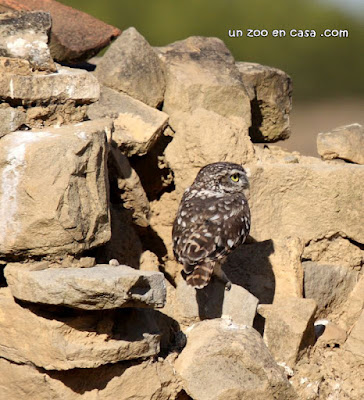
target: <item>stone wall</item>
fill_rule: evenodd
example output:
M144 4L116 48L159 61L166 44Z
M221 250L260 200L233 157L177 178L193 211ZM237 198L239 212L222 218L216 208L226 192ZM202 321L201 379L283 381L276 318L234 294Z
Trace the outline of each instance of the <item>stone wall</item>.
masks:
M48 48L51 20L46 12L0 14L1 21L11 26L13 40L27 36L27 46L38 46L32 52L0 53L0 266L2 273L0 295L0 397L9 400L23 399L179 399L363 399L362 379L364 354L363 279L364 240L363 231L363 128L356 124L318 135L318 150L323 159L302 156L270 144L293 135L288 121L292 103L292 81L285 72L255 63L236 62L224 43L216 38L192 37L155 49L132 27L123 32L101 58L91 59L86 69L68 68L55 63ZM223 267L233 284L229 292L215 279L202 291L187 286L172 253L171 230L179 201L201 167L216 160L242 163L249 173L252 228L248 241L233 252ZM24 20L36 25L31 37L24 27ZM0 48L10 35L0 31ZM44 50L39 64L39 48Z

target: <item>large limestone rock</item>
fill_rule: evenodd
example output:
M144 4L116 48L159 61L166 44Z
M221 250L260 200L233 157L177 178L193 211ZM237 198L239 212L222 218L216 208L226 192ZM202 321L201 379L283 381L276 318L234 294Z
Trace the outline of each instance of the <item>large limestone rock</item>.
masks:
M253 142L273 142L288 138L291 132L289 116L292 106L292 82L290 77L284 72L279 69L254 63L244 62L236 62L243 82L247 90L251 102L252 114L252 123L249 132Z
M233 284L230 291L226 291L224 284L216 279L213 279L205 289L198 290L186 284L183 278L179 278L176 282L177 285L175 289L170 285L167 286L167 300L166 305L161 311L172 317L178 321L182 327L187 327L202 320L222 317L231 319L235 323L241 325L252 326L255 317L258 304L258 299L241 286Z
M107 242L110 238L110 226L108 212L106 163L106 133L111 133L112 125L109 120L98 120L75 125L36 131L17 131L3 137L0 141L0 221L0 255L18 254L39 255L70 252L76 253Z
M250 127L251 119L250 102L233 57L223 42L219 38L190 37L184 40L173 43L167 46L156 49L166 66L166 89L163 110L172 117L177 112L189 113L198 108L203 108L214 112L235 122L245 131Z
M335 265L327 265L314 262L303 262L304 272L304 287L305 297L308 298L314 299L318 305L317 316L321 317L326 317L338 309L343 305L356 284L359 275L358 271L353 270Z
M87 310L101 310L125 307L164 307L166 292L163 274L159 272L141 271L125 266L96 265L90 268L51 268L38 270L36 265L29 269L20 264L10 265L5 268L5 275L9 286L14 297L28 302L63 306Z
M363 195L360 183L364 181L364 168L358 165L315 163L299 163L291 164L262 162L250 165L250 196L249 203L251 208L252 222L251 235L258 241L291 236L295 237L299 236L305 244L314 239L319 238L339 232L358 243L364 243L364 232L358 221L364 220Z
M195 400L240 399L294 399L294 393L282 371L273 359L259 334L252 328L239 325L227 320L216 319L208 321L204 321L193 326L188 333L187 340L187 345L176 361L175 368L182 378L185 391Z
M20 58L28 60L34 69L55 72L56 67L51 56L48 46L48 41L52 23L50 14L45 12L37 11L32 12L12 12L0 14L0 56Z
M340 159L359 164L364 164L364 127L359 124L352 124L337 128L329 132L323 133L319 133L317 137L317 150L318 152L324 160Z
M167 147L165 153L166 161L174 173L176 187L184 189L192 183L200 168L212 162L227 161L245 164L253 158L254 152L253 146L246 131L227 118L223 117L217 113L202 108L198 108L190 113L184 113L174 116L171 120L171 126L177 129L172 141Z
M15 302L8 288L2 288L0 292L0 357L19 364L25 364L29 363L48 370L65 370L75 368L96 368L100 365L155 355L159 353L160 334L154 319L142 310L133 310L129 309L106 313L71 314L63 313L53 313L33 307L24 308Z
M266 319L264 331L264 341L277 362L285 363L292 368L308 346L312 346L315 342L314 323L314 318L317 307L315 301L311 299L304 299L292 297L281 298L276 299L273 305L262 305L258 308L258 312Z
M98 102L91 105L88 110L88 116L92 119L107 117L114 118L115 131L113 135L113 139L119 147L122 152L129 157L136 154L139 156L145 155L153 146L167 126L168 120L168 115L141 102L123 93L118 92L103 85L101 91L100 98Z
M0 386L2 390L1 395L7 400L18 400L22 399L33 400L83 400L108 399L129 400L133 399L144 400L179 400L184 399L178 395L182 391L180 381L168 359L155 361L148 360L140 363L124 362L102 366L94 369L76 369L68 371L48 371L28 365L19 365L0 358Z
M58 66L56 73L46 74L38 74L22 75L12 72L5 73L1 76L0 83L0 98L5 99L10 103L21 103L27 105L35 103L40 104L59 103L63 103L68 100L72 100L79 103L91 103L98 100L100 92L100 87L96 78L90 73L84 70Z
M111 45L98 64L95 73L99 80L102 84L118 91L123 92L143 102L152 107L155 107L162 103L165 89L165 84L163 68L159 58L146 40L135 28L131 27L123 32L117 40Z

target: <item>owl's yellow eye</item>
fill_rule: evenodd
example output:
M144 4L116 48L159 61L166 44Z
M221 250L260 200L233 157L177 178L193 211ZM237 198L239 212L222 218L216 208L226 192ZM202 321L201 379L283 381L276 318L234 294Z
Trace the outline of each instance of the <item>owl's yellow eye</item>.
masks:
M238 182L240 178L238 174L232 174L230 177L233 182Z

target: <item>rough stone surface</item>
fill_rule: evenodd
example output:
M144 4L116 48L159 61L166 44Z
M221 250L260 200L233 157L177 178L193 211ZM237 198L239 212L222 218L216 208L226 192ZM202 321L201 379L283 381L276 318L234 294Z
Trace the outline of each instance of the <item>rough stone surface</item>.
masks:
M13 295L17 299L35 303L64 306L87 310L102 310L126 307L164 307L166 292L163 273L157 272L139 271L127 266L119 266L99 265L89 268L51 268L38 270L36 265L31 269L25 268L18 264L14 265L8 264L5 269L5 277Z
M353 163L364 164L364 127L359 124L352 124L337 128L330 132L323 133L319 133L317 137L317 150L321 157L325 160L337 159L337 158L345 160Z
M97 79L89 72L72 68L62 67L58 66L56 73L46 74L20 75L15 73L6 73L1 77L0 84L0 97L10 103L20 103L28 105L34 103L40 104L61 103L67 100L72 100L81 103L90 103L98 100L100 89Z
M312 261L324 264L334 265L354 269L359 269L364 263L364 249L361 249L359 245L351 242L346 236L341 233L337 233L333 235L328 235L311 240L306 246L303 253L302 258L307 261Z
M50 13L52 18L52 26L50 46L51 54L56 61L63 62L73 62L85 60L92 57L111 42L111 40L120 35L121 31L117 28L107 24L90 15L62 4L53 0L0 0L0 6L6 9L23 11L40 10Z
M109 178L111 189L117 192L119 200L122 202L122 206L131 213L133 221L136 225L145 227L149 225L150 207L147 197L137 173L131 166L126 156L120 152L120 150L114 147L110 147L109 158Z
M362 274L358 277L358 281L354 288L349 295L346 301L340 311L338 318L338 325L342 327L347 331L349 331L360 316L361 313L364 308L364 275Z
M328 347L332 347L333 348L342 346L345 343L347 336L345 331L333 323L329 322L325 325L325 328L323 333L318 339L316 346ZM317 321L315 324L316 325Z
M167 303L162 312L174 318L180 323L182 327L187 327L202 320L222 317L231 319L235 323L242 325L252 326L256 313L258 303L258 299L241 286L233 284L230 291L226 291L223 283L214 278L207 287L201 290L197 290L190 286L189 287L181 277L176 283L176 289L169 285L167 287Z
M364 357L364 309L361 313L361 315L351 331L347 340L345 344L345 349L359 356Z
M292 297L278 298L272 305L266 305L258 307L258 312L266 318L264 333L264 341L277 362L283 362L292 368L308 346L312 346L315 342L314 323L314 317L317 307L315 301L311 299L304 299Z
M142 102L131 97L123 93L118 92L105 86L102 86L99 101L89 106L87 113L90 119L97 119L107 117L114 118L115 130L113 135L113 139L125 155L130 156L137 154L139 156L144 155L148 152L158 139L167 126L168 120L168 115L158 110L148 106Z
M235 122L245 131L251 124L250 102L233 57L223 42L219 38L190 37L184 40L156 49L166 66L166 88L163 109L168 115L172 116L177 112L185 112L189 113L198 108L203 108L214 112Z
M273 359L260 336L254 329L236 324L230 321L217 319L209 321L204 321L193 326L187 337L187 345L178 358L175 364L175 368L182 378L185 391L195 400L240 399L294 399L294 393L282 371Z
M314 239L340 232L351 240L360 243L364 243L364 232L358 221L364 220L363 195L360 183L364 181L364 170L363 166L343 164L309 163L287 164L279 163L273 164L264 162L262 163L249 165L250 173L250 195L249 202L251 210L252 220L251 236L258 241L290 236L294 237L299 236L306 243Z
M164 73L161 62L156 54L144 37L134 28L129 28L123 32L119 38L111 45L98 64L95 71L97 77L102 84L129 95L143 102L152 107L155 107L162 103L165 87Z
M8 288L1 288L0 293L0 321L0 356L18 364L30 363L47 370L65 370L75 368L95 368L104 364L154 355L159 352L160 335L155 321L141 310L132 310L128 309L103 314L95 313L70 315L53 313L33 307L23 308L15 302Z
M52 23L50 14L45 12L37 11L33 12L13 12L0 14L0 56L20 58L28 60L34 69L52 72L56 71L56 67L51 56L48 46L48 41Z
M192 183L200 168L210 163L220 161L229 161L244 164L253 158L254 152L253 146L246 131L228 119L214 112L199 108L188 114L184 113L173 117L170 122L172 127L177 131L172 141L167 147L165 153L166 161L174 173L175 183L176 187L183 190Z
M11 363L4 359L0 359L0 386L5 400L13 400L25 399L32 400L84 400L109 399L128 400L132 399L145 400L183 400L178 395L181 391L181 384L168 359L164 361L160 360L154 362L149 360L141 363L129 362L124 362L102 366L95 369L76 369L68 371L47 371L27 365L19 365Z
M16 130L25 123L26 119L26 113L20 109L11 107L4 108L0 108L0 138L3 136Z
M108 213L106 163L106 133L111 132L112 126L111 121L104 119L75 125L36 131L17 131L3 137L0 141L0 218L2 222L0 229L0 254L27 254L38 255L71 252L75 254L90 248L107 242L110 238L110 226Z
M253 142L273 142L288 138L291 132L290 125L289 116L292 106L292 82L290 77L284 72L279 69L254 63L244 62L236 62L243 82L247 90L251 102L252 114L252 126L248 129Z
M299 238L289 237L282 239L269 240L262 242L245 244L234 251L228 258L224 268L231 281L244 287L260 299L260 303L271 303L275 299L288 296L303 297L303 270L301 262L301 257L303 249L303 243Z
M314 262L303 262L304 274L304 292L306 298L310 298L315 300L318 306L317 315L319 317L327 317L331 313L341 307L354 287L360 272L350 270L344 267L321 264Z

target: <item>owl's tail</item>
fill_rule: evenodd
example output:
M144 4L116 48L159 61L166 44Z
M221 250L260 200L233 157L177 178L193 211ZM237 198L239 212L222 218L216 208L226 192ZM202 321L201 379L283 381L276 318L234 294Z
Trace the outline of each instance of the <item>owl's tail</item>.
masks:
M206 286L209 282L212 276L213 272L213 263L211 262L206 262L203 264L199 265L198 264L188 276L187 274L186 280L187 284L196 288L197 289L201 289Z

